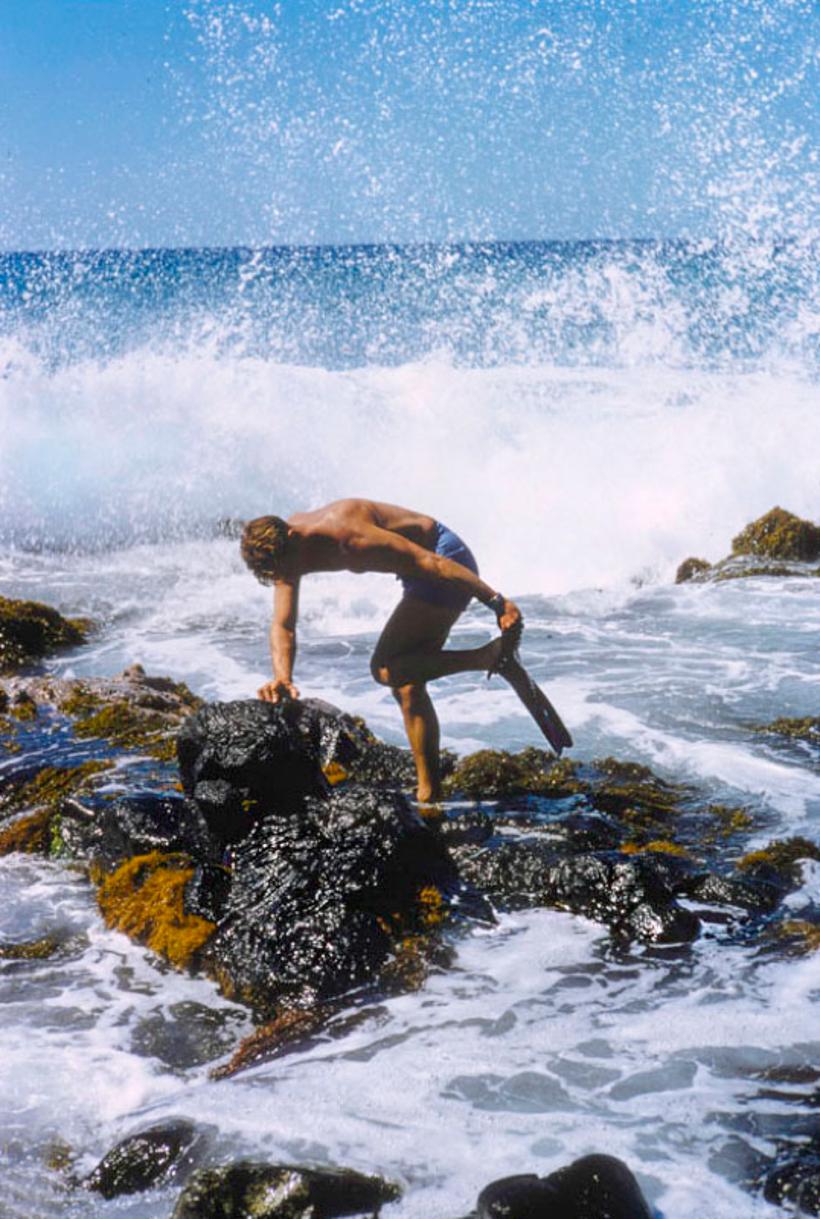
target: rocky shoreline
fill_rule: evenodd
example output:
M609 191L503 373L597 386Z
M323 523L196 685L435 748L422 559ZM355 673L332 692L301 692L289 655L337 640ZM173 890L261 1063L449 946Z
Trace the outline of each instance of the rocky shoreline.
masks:
M709 803L695 787L671 784L629 759L558 760L533 747L516 754L487 750L448 762L447 799L439 810L420 810L407 796L413 773L408 752L378 740L361 721L314 699L274 706L254 700L204 704L183 685L132 666L115 678L60 679L18 672L0 679L0 854L23 852L60 861L88 876L103 919L173 969L210 978L225 996L248 1007L257 1027L228 1053L216 1051L211 1076L225 1078L367 1020L385 996L423 987L431 971L447 970L459 938L503 911L542 906L566 911L606 925L614 946L635 942L682 954L706 927L720 942L799 959L820 946L820 925L810 910L797 919L785 899L800 882L803 860L820 860L820 848L800 836L749 849L763 828L749 809ZM69 1183L111 1198L178 1182L174 1219L227 1214L287 1219L376 1214L398 1196L398 1187L380 1179L306 1165L212 1162L209 1130L181 1120L139 1130L112 1149L93 1172ZM478 1197L473 1219L522 1219L552 1209L569 1219L639 1219L652 1214L628 1168L610 1156L591 1156L546 1178L514 1177L487 1186ZM820 1147L800 1128L772 1132L775 1154L743 1159L737 1178L752 1192L820 1214ZM749 733L768 732L818 757L820 721L809 718L749 726ZM49 623L50 637L38 635L28 660L82 638L63 632L50 610L38 616L27 602L23 617ZM0 959L37 960L60 950L47 939L26 944L0 944ZM19 632L4 652L6 670L22 668L24 657ZM0 604L8 622L16 603Z

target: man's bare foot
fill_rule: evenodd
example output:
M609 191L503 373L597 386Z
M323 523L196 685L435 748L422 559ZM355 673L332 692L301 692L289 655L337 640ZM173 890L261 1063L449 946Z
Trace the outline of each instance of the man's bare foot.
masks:
M438 827L444 821L445 817L444 811L442 805L436 801L426 801L418 800L418 813L427 826Z

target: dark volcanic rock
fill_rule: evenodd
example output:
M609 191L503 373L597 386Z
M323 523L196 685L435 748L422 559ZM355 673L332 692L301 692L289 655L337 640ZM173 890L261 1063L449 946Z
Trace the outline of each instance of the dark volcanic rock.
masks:
M477 1207L477 1219L652 1219L652 1213L632 1172L622 1161L607 1155L588 1155L545 1178L529 1175L514 1176L497 1181L486 1187L479 1196Z
M816 1136L810 1143L801 1148L791 1148L789 1152L781 1154L778 1161L766 1176L764 1184L764 1195L767 1201L794 1208L802 1215L820 1215L820 1136Z
M221 859L222 847L210 834L202 814L194 802L177 796L142 795L121 798L101 807L95 814L77 801L66 801L62 809L58 830L61 841L70 855L95 862L108 871L128 858L157 851L165 853L184 851L194 859L215 860Z
M462 875L496 901L514 906L538 904L566 909L607 924L614 934L649 942L686 942L694 939L700 929L697 917L677 904L664 879L662 869L646 856L627 857L613 853L592 853L560 858L550 844L531 839L501 843L493 847L458 847L453 852Z
M145 1190L170 1176L173 1169L179 1169L182 1160L188 1167L192 1162L191 1153L200 1136L193 1124L184 1120L177 1120L156 1125L127 1138L115 1146L83 1181L83 1185L108 1199Z
M226 1167L199 1170L189 1181L177 1202L172 1219L332 1219L343 1216L360 1216L364 1219L377 1215L382 1205L396 1199L400 1192L397 1187L377 1177L368 1177L350 1170L319 1170L295 1166L279 1166L248 1162L240 1162Z
M260 699L208 704L187 720L178 734L177 747L181 778L185 793L198 801L214 835L233 842L260 817L274 813L285 813L297 809L305 797L325 790L319 744L299 728L300 705L292 701L273 705ZM244 818L237 833L237 816Z
M227 909L214 946L217 976L227 993L244 999L260 1010L269 1010L272 1002L284 996L300 1004L333 998L372 979L390 951L394 935L422 922L436 902L424 904L427 887L440 896L441 887L455 884L456 873L440 838L426 826L400 793L371 790L351 783L325 799L308 798L300 814L286 818L272 817L260 822L234 852L234 877Z

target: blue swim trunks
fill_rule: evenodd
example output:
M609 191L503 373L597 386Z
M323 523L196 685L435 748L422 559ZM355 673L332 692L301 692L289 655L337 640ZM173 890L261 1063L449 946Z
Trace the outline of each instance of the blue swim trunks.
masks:
M471 596L446 583L416 578L397 577L401 580L405 597L413 597L429 604L463 610L471 600ZM479 569L473 554L464 542L452 531L437 521L436 526L434 552L461 564L477 574Z

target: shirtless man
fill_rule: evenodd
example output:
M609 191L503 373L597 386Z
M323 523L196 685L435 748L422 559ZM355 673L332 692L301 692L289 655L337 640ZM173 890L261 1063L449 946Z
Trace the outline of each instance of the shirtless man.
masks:
M417 799L424 803L440 798L439 724L425 684L458 671L492 671L519 636L523 623L518 607L479 578L476 560L462 540L430 516L392 505L358 499L341 499L315 511L293 514L287 521L271 515L255 519L246 525L240 545L243 559L261 582L274 584L274 607L270 638L274 677L257 691L261 699L275 703L282 698L299 698L299 692L293 683L300 577L317 571L388 572L400 578L405 592L382 632L371 659L371 672L376 682L390 687L400 706L417 773ZM448 633L473 596L494 612L503 635L476 649L443 651Z

